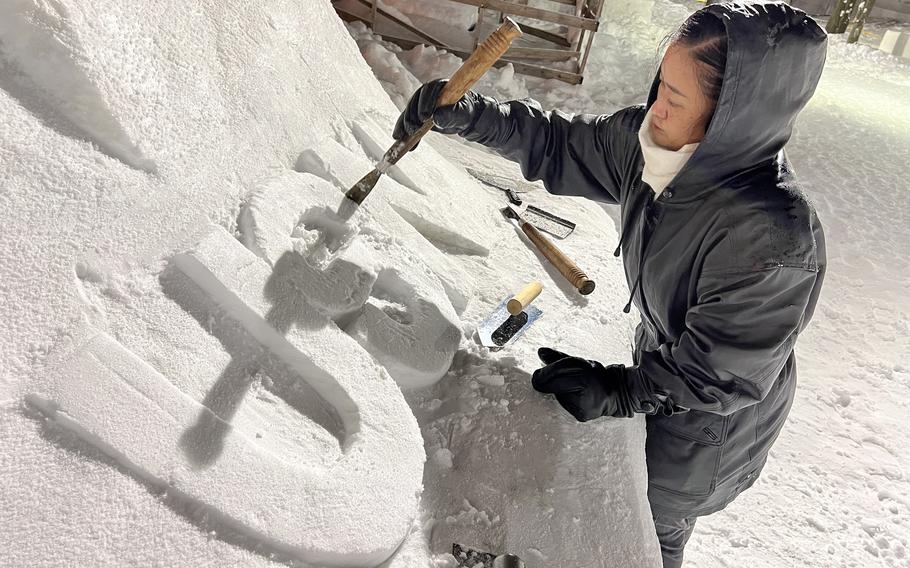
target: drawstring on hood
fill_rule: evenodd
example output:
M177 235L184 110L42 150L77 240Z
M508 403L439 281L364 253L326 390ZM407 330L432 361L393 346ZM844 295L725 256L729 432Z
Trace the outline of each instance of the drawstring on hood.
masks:
M645 260L648 246L653 240L653 236L664 215L665 207L660 207L650 233L642 247L639 259L639 271L631 290L629 298L623 309L623 313L630 313L632 304L636 291L640 288L642 281L643 267ZM645 215L645 223L649 222L647 218L649 214L647 211L652 205L649 199L645 206L646 210Z

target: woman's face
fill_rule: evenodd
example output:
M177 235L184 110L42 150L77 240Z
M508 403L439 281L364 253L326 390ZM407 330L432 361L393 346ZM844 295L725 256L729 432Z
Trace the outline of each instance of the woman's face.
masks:
M651 138L658 146L675 151L687 144L701 141L704 137L707 124L714 111L714 104L704 96L698 82L697 62L691 55L688 48L672 44L668 49L661 64L660 75L660 83L656 100L651 108Z

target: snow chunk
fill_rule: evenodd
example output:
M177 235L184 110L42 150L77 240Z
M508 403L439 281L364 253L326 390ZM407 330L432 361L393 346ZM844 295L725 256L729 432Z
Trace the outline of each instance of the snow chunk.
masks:
M453 466L453 456L452 452L448 449L444 448L440 448L434 453L433 458L436 463L441 467L447 469L451 469Z
M132 167L149 172L155 172L157 167L154 161L146 157L122 126L86 67L90 59L64 5L57 2L43 2L27 0L14 0L0 4L0 52L17 67L19 72L8 74L10 80L16 83L23 105L34 107L34 100L42 100L47 105L41 112L61 115L87 139L93 141L109 155Z

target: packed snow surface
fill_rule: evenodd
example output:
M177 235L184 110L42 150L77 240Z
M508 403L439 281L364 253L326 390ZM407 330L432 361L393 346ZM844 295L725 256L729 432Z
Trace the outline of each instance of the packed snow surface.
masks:
M327 1L205 2L192 4L15 0L0 6L0 202L7 216L0 256L0 436L0 564L14 566L454 566L452 542L492 552L519 554L531 567L660 565L647 503L643 420L601 420L581 425L528 385L540 344L606 362L630 362L629 341L637 316L621 314L626 294L610 212L582 200L553 197L519 177L517 166L458 140L432 134L384 177L358 212L344 211L340 193L365 174L385 151L398 109L424 80L450 75L462 61L436 48L398 49L379 40L360 24L342 24ZM790 420L759 483L725 511L699 521L687 554L692 566L910 566L910 452L901 438L908 419L909 362L907 168L910 158L910 68L893 57L832 38L826 75L787 149L827 229L830 266L816 319L799 343L800 388ZM659 43L697 4L608 1L582 87L524 77L507 67L489 72L476 88L499 98L534 96L546 107L603 114L642 100L660 57ZM557 244L599 283L594 295L581 298L497 211L508 202L499 186L513 187L527 200L579 224L574 234ZM546 287L535 303L545 314L508 350L492 352L476 344L475 328L504 299L535 278ZM426 1L388 0L389 11L432 30L434 14ZM469 26L471 9L445 12L446 26Z

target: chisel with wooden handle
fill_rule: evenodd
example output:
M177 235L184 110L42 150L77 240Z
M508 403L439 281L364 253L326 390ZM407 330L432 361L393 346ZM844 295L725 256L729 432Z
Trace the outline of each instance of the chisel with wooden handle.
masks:
M518 25L511 18L506 18L504 23L481 44L452 76L444 87L436 103L437 108L456 104L470 88L509 48L512 41L522 33ZM395 142L384 155L377 166L346 192L346 197L359 206L373 189L381 176L404 155L415 146L422 137L434 127L432 117L424 122L421 128L405 139Z
M521 229L537 248L557 269L578 291L581 295L589 295L595 288L595 282L587 277L583 271L548 239L543 235L518 212L510 206L502 209L502 213L508 218L517 220Z

